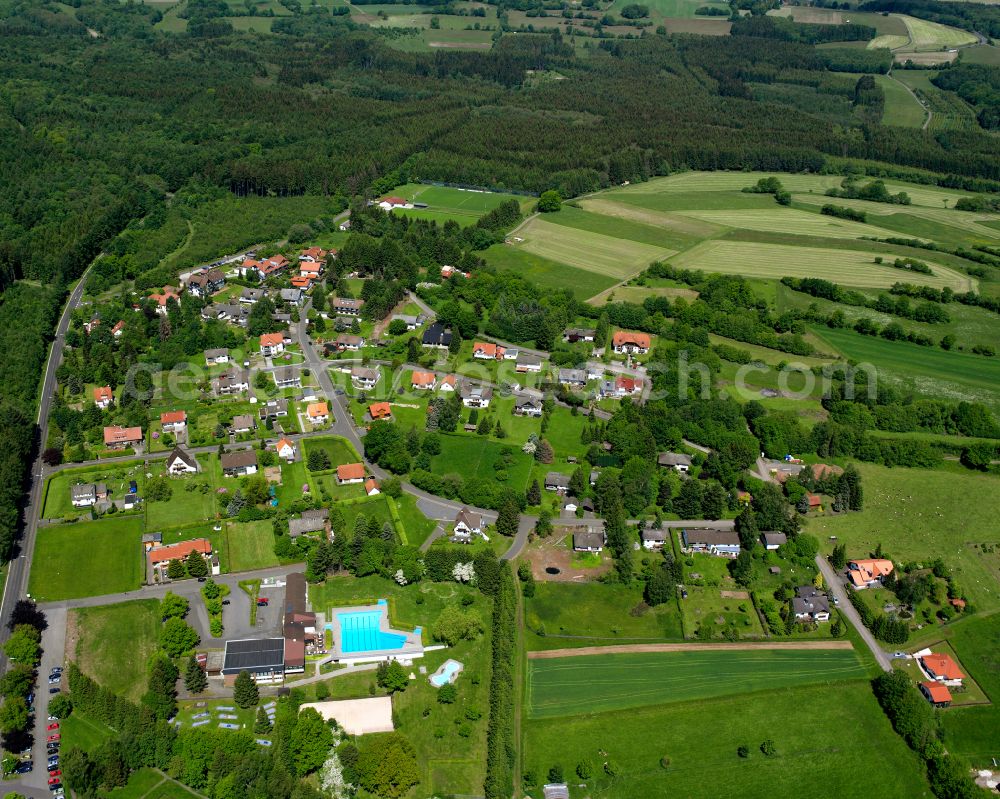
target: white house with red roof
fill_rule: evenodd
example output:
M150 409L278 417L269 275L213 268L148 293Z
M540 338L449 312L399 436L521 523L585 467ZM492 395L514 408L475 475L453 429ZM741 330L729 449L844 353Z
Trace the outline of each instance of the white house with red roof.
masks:
M412 209L414 205L405 199L405 198L397 196L387 196L380 199L377 204L381 208L386 211L400 208L407 209Z
M279 332L275 333L262 334L259 339L260 343L261 354L265 357L273 357L284 352L284 335Z
M113 393L110 386L94 387L94 400L95 406L103 410L109 408L113 401Z
M612 348L616 353L637 354L644 354L648 353L651 346L651 338L649 334L630 331L618 331L614 333L612 341Z
M475 342L473 346L473 356L475 359L488 360L503 360L506 349L499 345L487 342Z
M953 687L962 686L964 675L952 657L946 653L934 653L929 650L923 650L917 653L918 664L929 679L942 684Z
M163 432L168 432L175 433L183 431L186 427L186 412L182 410L165 412L161 414L160 419Z
M322 263L325 259L327 255L327 251L317 246L313 246L302 251L298 258L301 263Z
M123 320L119 320L112 328L111 333L114 338L120 338L123 333L124 326L125 324Z
M295 461L296 453L295 444L289 439L284 437L276 442L275 447L278 457L289 462Z
M134 427L124 428L120 426L109 426L104 428L103 433L104 444L107 449L113 449L118 450L140 445L144 442L144 436L141 427Z

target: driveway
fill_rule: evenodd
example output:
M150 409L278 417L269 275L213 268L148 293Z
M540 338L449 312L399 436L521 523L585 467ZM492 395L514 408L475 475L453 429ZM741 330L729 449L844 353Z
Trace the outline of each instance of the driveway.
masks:
M892 668L890 659L880 646L870 631L864 626L858 613L850 601L846 591L843 577L837 574L825 558L821 555L816 555L816 563L830 591L839 603L837 606L858 632L871 651L880 667L888 673Z

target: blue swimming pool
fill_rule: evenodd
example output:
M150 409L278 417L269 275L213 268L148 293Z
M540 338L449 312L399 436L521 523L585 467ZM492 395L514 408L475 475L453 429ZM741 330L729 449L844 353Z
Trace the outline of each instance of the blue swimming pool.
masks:
M403 647L406 641L406 635L386 632L380 629L380 620L384 611L372 611L337 613L341 631L341 652L350 653L398 649Z
M439 688L448 683L454 682L457 676L463 670L463 664L450 658L433 674L429 678L430 683L435 687Z

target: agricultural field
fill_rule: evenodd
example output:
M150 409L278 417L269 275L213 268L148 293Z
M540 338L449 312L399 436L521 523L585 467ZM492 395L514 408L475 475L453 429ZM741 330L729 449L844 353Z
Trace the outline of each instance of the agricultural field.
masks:
M485 214L508 200L516 200L525 212L535 201L535 198L526 196L421 184L406 184L393 190L392 195L403 197L414 203L426 204L428 209L398 210L393 213L420 217L421 213L428 213L442 215L441 222L448 218L453 218L463 224L472 224ZM437 36L442 31L433 31ZM461 20L469 20L467 16Z
M881 543L894 560L922 562L940 556L954 573L958 583L978 610L988 612L1000 609L1000 530L994 520L1000 516L1000 493L996 489L996 477L974 473L910 468L892 469L858 462L864 488L864 507L863 511L831 517L809 517L805 530L820 539L826 551L833 548L827 537L834 535L847 546L849 556L865 556ZM969 497L976 497L976 512L969 513Z
M693 245L700 239L696 236L689 235L660 226L632 221L624 218L565 205L558 213L550 214L544 217L545 221L575 229L646 244L667 249L680 250Z
M836 785L836 796L852 799L868 799L871 789L856 775L877 772L884 778L879 795L893 799L930 797L918 759L892 729L864 680L777 690L629 710L627 724L623 724L621 713L591 713L574 717L533 719L524 724L525 769L542 781L555 763L564 767L573 799L591 796L625 799L641 796L724 796L739 799L810 794L819 785ZM593 776L582 789L574 771L579 763L587 763ZM767 758L758 750L764 738L774 741L775 754ZM739 758L737 748L748 746L749 758ZM714 675L705 674L709 683L715 683ZM612 776L607 774L603 764L608 762Z
M601 654L528 660L526 699L529 718L533 719L615 711L661 704L691 701L776 688L863 678L865 673L851 648L823 650L714 650L642 653Z
M862 288L888 288L901 280L941 288L948 286L957 291L968 291L973 280L950 268L928 263L935 274L925 275L910 272L904 273L890 266L874 264L872 255L858 250L821 248L722 240L712 240L703 243L671 259L673 266L727 274L740 274L754 277L776 279L786 276L797 277L824 277L846 286Z
M136 702L140 699L146 688L146 675L149 659L157 647L160 624L159 600L151 599L74 610L70 628L76 635L75 652L67 653L83 671L103 686Z
M517 237L524 240L510 245L535 255L602 275L623 280L645 269L651 262L664 260L674 254L674 250L633 241L566 227L535 217L517 231Z
M967 31L907 15L900 15L907 29L910 42L906 49L917 52L961 47L974 44L979 40L975 35Z
M907 342L893 342L843 329L814 328L813 332L822 340L849 359L859 362L874 364L878 370L878 379L931 398L982 403L1000 412L1000 360L964 352L947 351L934 347L924 347Z
M524 600L527 649L532 650L625 643L652 643L682 639L680 619L675 602L648 609L636 616L631 613L643 603L642 588L602 583L537 582L535 596Z
M683 215L724 227L776 233L786 233L804 236L819 236L854 239L864 237L889 237L892 232L870 224L859 223L791 208L784 208L772 203L772 207L761 209L744 209L728 211L697 210L679 212Z
M949 129L974 129L977 125L975 114L967 104L955 95L941 90L932 84L930 79L938 73L922 70L898 70L894 75L895 79L907 85L926 103L933 115L929 125L930 130ZM972 61L967 56L971 49L962 59Z
M142 560L140 550L142 518L123 516L88 522L42 527L37 532L29 584L30 596L40 602L116 593L138 588L142 575Z

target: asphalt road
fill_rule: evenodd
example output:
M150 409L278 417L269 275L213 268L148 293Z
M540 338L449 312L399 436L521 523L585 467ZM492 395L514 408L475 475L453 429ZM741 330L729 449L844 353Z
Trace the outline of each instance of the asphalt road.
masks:
M890 658L882 649L870 631L864 626L859 615L850 601L846 591L843 577L837 574L825 558L817 554L815 561L829 589L838 602L838 608L855 628L871 651L881 669L887 672L892 668Z

